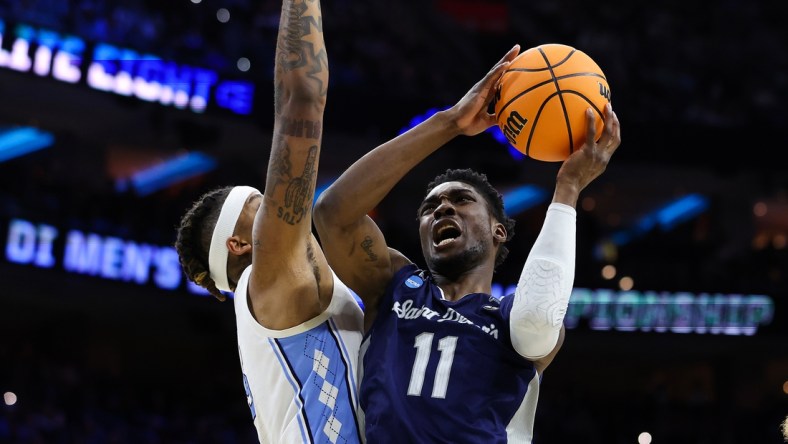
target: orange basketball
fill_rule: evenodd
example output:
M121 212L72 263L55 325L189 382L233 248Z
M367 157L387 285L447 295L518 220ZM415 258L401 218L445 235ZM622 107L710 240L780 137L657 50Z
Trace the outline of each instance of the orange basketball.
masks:
M583 144L586 134L587 120L585 112L588 107L592 107L597 115L597 138L602 135L605 105L610 101L610 89L606 78L599 66L585 53L570 46L559 44L544 44L527 50L517 56L499 80L494 106L498 124L509 142L519 151L532 158L544 161L562 161Z

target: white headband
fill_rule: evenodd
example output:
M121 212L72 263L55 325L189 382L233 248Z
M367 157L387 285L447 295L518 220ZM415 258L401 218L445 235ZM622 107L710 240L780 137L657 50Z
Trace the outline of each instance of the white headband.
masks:
M254 193L260 193L256 188L245 186L237 186L232 189L224 202L217 222L212 235L209 253L209 272L218 289L222 291L231 291L228 281L227 270L228 250L226 246L226 240L232 236L239 217L249 196Z

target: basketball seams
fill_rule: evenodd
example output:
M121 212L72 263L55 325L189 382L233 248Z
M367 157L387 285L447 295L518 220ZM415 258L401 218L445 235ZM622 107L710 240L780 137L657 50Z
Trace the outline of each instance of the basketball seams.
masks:
M545 108L552 98L558 95L571 94L581 98L592 107L599 116L603 118L603 112L584 94L578 91L569 89L556 92L547 97L542 103L533 119L526 144L526 150L525 154L528 156L530 152L530 147L532 139L540 117L544 108ZM570 140L570 147L573 146L572 142ZM570 148L570 155L573 150Z
M541 104L535 116L531 125L528 137L526 144L526 150L525 152L526 156L530 156L530 147L532 139L540 117L543 110L552 97L553 97L559 93L556 92L547 97Z
M596 106L590 98L581 92L573 89L561 90L561 94L572 94L580 97L588 103L600 116L604 115L602 111Z
M551 79L539 83L518 93L502 106L498 113L499 114L504 113L506 109L524 95L550 83L555 81ZM591 72L583 72L579 73L566 74L561 76L556 76L555 79L559 81L570 78L581 77L593 77L602 79L607 83L606 77L597 73ZM512 69L505 71L504 75L510 72L538 72L534 70ZM546 70L550 68L545 68L542 70ZM503 77L501 80L503 84Z
M551 68L558 68L569 60L572 56L577 51L575 50L570 51L564 58L555 64L551 64L545 55L541 48L539 50L545 58L548 65L547 67L537 68L512 68L507 70L506 72L514 71L523 72L541 72L547 70Z
M579 77L586 76L600 78L608 82L605 76L598 73L592 72L575 72L577 73L566 74L554 77L559 80L575 77ZM536 73L550 70L550 68L533 69L517 68L513 68L505 71L503 75L505 75L511 72L519 72ZM553 80L548 80L543 83L548 83Z
M543 101L535 115L530 129L528 138L526 144L526 155L528 156L530 152L530 145L540 117L544 108L545 108L552 98L559 96L564 92L560 91L556 91L550 95ZM580 95L582 97L586 100L588 100L585 96L575 91L570 91L574 94ZM571 148L572 142L570 138L570 146ZM570 149L570 155L573 150Z
M602 109L605 101L609 101L609 88L607 79L597 64L583 52L564 45L550 44L536 47L521 54L522 62L517 61L502 74L496 93L496 110L498 125L511 144L527 156L540 160L552 161L565 159L580 147L575 135L580 138L586 126L582 124L580 117L589 106L604 121Z
M549 69L548 67L545 67L541 68L510 68L505 71L505 73L512 72L527 72L536 73L545 71Z
M598 73L590 72L581 72L577 73L566 74L560 76L556 76L556 79L560 81L561 80L577 77L592 77L599 78L603 80L607 83L606 77Z
M600 118L604 119L604 115L602 110L601 110L595 105L591 99L581 92L570 89L565 90L561 90L561 94L572 94L580 97L592 107L597 114L598 114Z
M548 65L548 68L556 68L560 66L564 63L568 61L575 53L577 49L572 49L564 58L557 63L553 64L552 65L543 50L543 48L539 48L539 49Z
M555 74L554 69L543 49L539 46L538 50L544 59L550 71L550 74L553 80L556 91L559 98L568 137L569 152L570 156L574 152L572 128L570 122L566 104L562 95L561 92L562 91ZM568 60L575 51L573 49L568 56L563 61ZM540 109L540 112L543 105L551 99L547 98ZM535 124L532 124L532 134L535 127ZM530 137L528 143L530 146ZM529 148L525 150L528 152Z
M522 91L516 95L501 107L501 108L498 112L499 115L503 113L507 108L509 106L516 101L521 97L537 89L549 84L553 82L553 80L547 80L526 89Z

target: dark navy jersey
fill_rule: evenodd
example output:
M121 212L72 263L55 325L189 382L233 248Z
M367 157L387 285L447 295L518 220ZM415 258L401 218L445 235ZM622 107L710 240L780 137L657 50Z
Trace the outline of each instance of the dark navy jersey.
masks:
M530 443L539 385L539 378L533 365L514 350L510 338L509 319L513 295L499 299L487 294L469 294L454 302L445 300L440 289L427 274L413 265L408 265L396 273L384 294L379 314L362 345L363 378L361 383L360 402L364 414L367 442L376 444L387 443Z

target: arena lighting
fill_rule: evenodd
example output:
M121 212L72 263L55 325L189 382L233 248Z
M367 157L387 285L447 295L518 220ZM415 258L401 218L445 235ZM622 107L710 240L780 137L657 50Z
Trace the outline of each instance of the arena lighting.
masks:
M50 147L54 142L54 136L50 133L31 127L23 127L19 128L0 130L0 163L38 150Z
M8 26L0 17L0 68L85 87L96 90L181 109L188 109L196 113L203 113L209 106L227 110L235 114L248 115L253 111L255 86L252 82L225 78L220 71L190 65L102 42L91 42L79 37L21 23Z
M118 179L115 185L118 192L126 191L130 186L138 196L146 196L173 184L213 170L218 165L214 158L199 152L191 152L175 158L165 161L146 169L139 171L129 178Z
M529 209L545 201L549 194L543 189L537 186L531 185L525 185L516 188L504 193L503 198L505 210L508 216L512 217Z
M502 145L506 146L511 157L518 161L524 159L526 156L515 148L510 144L501 130L496 124L485 131L487 133L495 140ZM436 113L449 108L431 108L423 113L415 116L409 121L407 125L400 129L398 134L400 135L420 124Z
M3 396L4 402L6 406L11 406L15 405L18 399L16 394L12 392L5 392Z
M652 440L652 435L648 432L643 432L638 435L637 441L638 439L638 444L651 444Z
M498 142L503 145L507 147L509 153L512 158L519 161L525 158L525 154L516 149L513 145L511 145L502 131L499 126L496 125L485 131L489 134Z
M415 116L409 121L407 125L400 129L398 134L400 135L404 133L425 121L430 117L438 112L447 109L445 108L431 108L423 113Z
M671 230L674 226L697 216L706 210L709 206L708 199L699 194L690 194L679 199L665 206L656 213L656 217L659 224L663 230Z
M700 194L695 193L683 196L643 216L632 226L628 229L614 233L609 240L619 246L626 244L638 237L647 233L657 227L665 231L669 231L679 224L697 216L706 210L709 205L708 199Z
M314 193L313 206L317 201L317 200L322 193L323 192L336 180L336 176L330 179L331 180L324 181L319 185L316 188Z

